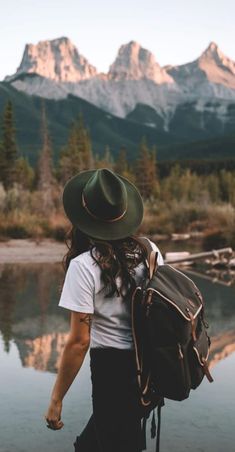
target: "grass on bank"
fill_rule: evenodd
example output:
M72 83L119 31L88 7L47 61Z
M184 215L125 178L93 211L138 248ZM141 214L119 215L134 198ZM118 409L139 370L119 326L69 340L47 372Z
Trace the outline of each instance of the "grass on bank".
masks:
M156 234L170 237L172 233L204 233L203 245L205 249L210 249L216 246L231 246L235 248L235 207L229 203L216 203L206 199L199 201L173 200L167 201L151 199L145 203L145 213L143 222L140 229L140 233L152 236ZM51 238L59 241L63 241L69 228L69 223L64 215L61 199L61 192L57 192L53 194L52 204L45 206L45 198L43 193L36 191L32 192L17 186L6 192L0 185L0 240L5 240L9 238L21 239L22 238L32 238L36 240L43 238Z

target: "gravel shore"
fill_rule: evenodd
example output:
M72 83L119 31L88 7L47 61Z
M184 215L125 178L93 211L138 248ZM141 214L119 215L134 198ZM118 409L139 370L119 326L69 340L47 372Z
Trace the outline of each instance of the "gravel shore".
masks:
M54 241L50 239L45 239L38 241L27 239L11 239L7 241L0 242L0 264L9 263L46 263L61 262L63 257L66 252L67 248L65 244Z

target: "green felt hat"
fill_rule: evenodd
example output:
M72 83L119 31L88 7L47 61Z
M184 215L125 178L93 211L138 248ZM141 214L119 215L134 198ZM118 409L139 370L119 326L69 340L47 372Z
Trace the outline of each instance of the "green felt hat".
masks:
M65 212L72 224L77 226L83 232L91 237L103 240L114 240L124 238L134 233L141 223L143 216L143 202L140 194L135 185L123 177L104 167L103 169L83 171L71 178L65 185L63 193L63 203Z

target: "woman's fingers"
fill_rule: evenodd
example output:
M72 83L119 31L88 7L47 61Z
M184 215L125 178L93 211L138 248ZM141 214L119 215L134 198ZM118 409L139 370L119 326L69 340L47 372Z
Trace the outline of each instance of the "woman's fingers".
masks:
M53 430L57 430L61 429L64 425L65 424L61 421L57 421L59 422L51 422L47 424L47 426L48 428Z
M57 402L51 401L48 409L44 416L45 419L47 423L47 427L51 429L56 430L61 429L64 425L64 424L61 420L62 402Z
M61 429L64 425L64 423L59 419L51 419L45 416L43 417L45 418L47 423L47 427L54 430Z

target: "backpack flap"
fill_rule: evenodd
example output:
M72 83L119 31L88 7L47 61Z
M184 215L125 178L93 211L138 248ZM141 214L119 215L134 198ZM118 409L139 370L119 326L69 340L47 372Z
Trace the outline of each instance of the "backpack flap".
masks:
M174 400L183 400L188 397L191 389L195 389L206 375L209 381L213 381L208 369L207 363L209 352L210 340L206 330L207 325L204 319L204 303L200 291L193 281L182 272L168 265L157 266L156 260L157 254L145 239L141 239L148 248L148 266L149 274L135 290L132 300L132 324L137 366L138 380L142 406L151 408L153 399L165 397Z
M195 325L195 319L203 307L203 303L201 293L193 281L184 274L169 265L158 266L157 273L155 273L147 290L155 292L174 308L187 320L191 322L193 339L196 340Z
M159 366L155 366L156 374L160 374L161 378L162 386L164 388L163 395L170 398L177 397L177 388L173 388L173 381L170 380L170 374L178 372L178 381L185 379L185 395L187 395L186 389L195 388L199 385L205 375L210 382L213 381L208 368L207 362L209 353L210 341L206 331L204 317L203 319L204 307L203 300L200 292L194 282L183 273L168 265L158 266L158 269L149 283L147 288L146 307L147 316L149 320L148 325L149 337L150 343L158 344L154 351L155 357L155 362L161 364L159 370ZM179 363L175 357L181 358L181 369L179 365L176 370L175 363ZM163 380L166 373L169 375L168 382ZM183 389L179 393L179 398L184 396ZM167 388L174 389L172 392L167 392ZM161 370L161 368L165 370L161 376ZM187 361L189 358L190 361L189 366Z

